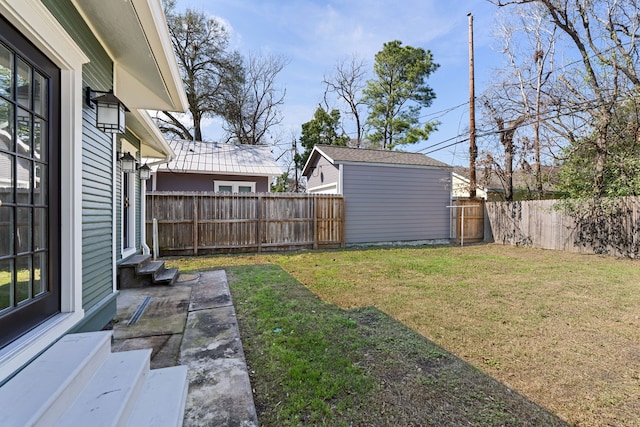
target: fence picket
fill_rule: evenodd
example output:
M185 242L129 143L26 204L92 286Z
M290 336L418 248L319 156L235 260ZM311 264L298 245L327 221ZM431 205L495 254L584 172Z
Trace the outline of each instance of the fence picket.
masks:
M267 251L306 248L332 248L345 246L345 205L343 196L271 193L257 194L242 194L150 192L147 196L146 226L150 237L153 220L157 220L159 255L181 255L205 253L222 253L246 251Z
M595 204L597 211L591 212L571 213L563 208L558 208L558 200L550 200L507 202L490 202L485 205L495 243L529 246L547 249L577 252L607 254L635 258L640 254L640 217L637 210L640 205L640 197L620 197L622 198L600 200L601 205Z

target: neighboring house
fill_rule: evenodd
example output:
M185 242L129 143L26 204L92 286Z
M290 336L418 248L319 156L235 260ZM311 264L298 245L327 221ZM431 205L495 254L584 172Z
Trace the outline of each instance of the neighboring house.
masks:
M272 182L283 173L273 158L269 147L264 146L214 143L179 140L173 140L168 143L177 156L172 161L158 166L147 185L148 189L154 191L200 191L205 192L254 193L269 192Z
M483 176L479 175L483 172L478 170L476 180L476 197L486 200L496 200L497 197L504 192L504 191L497 177L493 176L494 179L489 181ZM469 198L469 188L470 184L469 173L469 169L462 167L454 167L452 175L452 199L465 198Z
M66 333L101 330L116 314L116 268L123 259L145 250L144 221L144 188L137 172L123 173L119 159L125 154L168 161L174 154L145 109L186 111L187 102L169 36L160 0L0 0L0 236L0 385ZM128 109L125 133L106 133L96 128L96 111L86 99L86 88L102 91L112 90Z
M482 168L478 168L476 174L477 187L476 192L477 197L481 198L488 201L503 201L505 198L505 192L506 184L495 170ZM514 200L524 200L537 198L536 189L535 177L532 170L517 169L513 173L513 194ZM469 198L469 169L464 167L455 167L453 172L452 185L452 195L454 199L459 198ZM543 186L544 198L557 198L563 194L556 189L557 180L557 176L559 168L555 166L541 166L541 172L543 179Z
M448 242L450 237L450 213L447 207L451 200L451 166L421 154L379 150L361 149L333 146L315 146L302 172L307 179L307 192L315 194L340 194L345 197L346 209L346 244L409 242Z

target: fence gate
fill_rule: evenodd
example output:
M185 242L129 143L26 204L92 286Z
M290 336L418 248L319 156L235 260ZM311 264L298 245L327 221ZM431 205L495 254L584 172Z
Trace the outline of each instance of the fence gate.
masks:
M455 201L455 206L453 209L456 221L456 242L461 244L482 242L484 239L484 200L459 199Z

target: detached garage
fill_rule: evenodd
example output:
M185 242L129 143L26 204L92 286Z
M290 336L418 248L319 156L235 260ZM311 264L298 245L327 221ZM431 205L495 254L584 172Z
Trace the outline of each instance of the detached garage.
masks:
M448 243L450 239L450 213L447 207L451 201L451 185L452 167L422 154L391 151L362 149L333 146L315 146L303 170L303 174L307 179L307 193L342 194L346 204L346 244L365 244L407 242L420 243Z

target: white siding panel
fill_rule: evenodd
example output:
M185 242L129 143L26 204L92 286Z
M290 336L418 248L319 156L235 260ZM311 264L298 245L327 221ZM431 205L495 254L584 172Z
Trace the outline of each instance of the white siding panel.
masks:
M347 244L449 239L450 233L449 210L446 206L450 203L451 172L449 168L433 168L360 165L344 165L344 194L346 201L346 240Z

